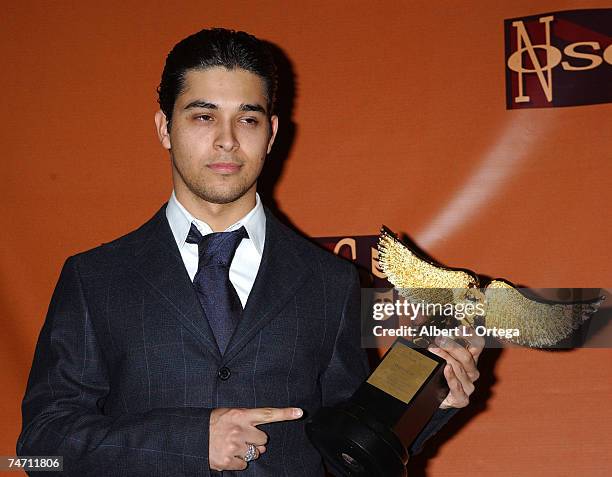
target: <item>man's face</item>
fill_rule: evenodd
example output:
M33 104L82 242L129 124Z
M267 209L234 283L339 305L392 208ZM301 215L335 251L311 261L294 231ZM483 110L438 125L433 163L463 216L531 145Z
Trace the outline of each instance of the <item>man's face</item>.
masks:
M203 70L190 70L185 75L184 90L176 100L169 134L163 113L157 112L156 121L162 145L171 151L174 187L178 197L190 200L200 199L209 203L226 204L242 200L254 201L257 179L275 138L278 122L276 115L268 118L267 104L264 81L257 75L239 68L228 70L222 67L216 67Z

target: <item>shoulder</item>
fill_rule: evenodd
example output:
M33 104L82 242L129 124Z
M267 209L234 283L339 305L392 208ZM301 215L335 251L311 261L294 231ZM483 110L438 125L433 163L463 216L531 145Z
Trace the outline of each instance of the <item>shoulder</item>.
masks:
M131 257L140 249L146 246L148 241L153 240L157 234L158 229L164 226L166 203L152 217L138 228L123 235L109 242L100 245L91 249L80 252L68 258L67 262L72 262L76 265L83 265L89 267L103 267L122 262Z
M352 277L357 277L357 270L354 264L337 256L279 221L268 209L266 209L267 227L270 228L270 234L275 236L275 240L279 240L290 249L291 249L302 258L305 265L311 268L313 273L318 274L320 273L330 278L336 278L344 281Z

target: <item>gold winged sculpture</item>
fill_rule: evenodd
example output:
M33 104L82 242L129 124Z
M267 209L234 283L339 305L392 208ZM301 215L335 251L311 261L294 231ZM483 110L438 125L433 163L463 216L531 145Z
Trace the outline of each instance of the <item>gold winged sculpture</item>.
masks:
M483 326L487 328L518 329L520 335L503 339L519 345L534 347L552 347L567 338L596 312L604 298L603 296L591 300L568 303L549 303L529 298L507 281L502 279L491 280L484 288L475 274L469 270L452 269L437 265L420 257L408 246L400 241L390 230L383 226L379 239L378 246L380 268L402 296L411 301L419 301L429 303L455 304L468 302L484 304L485 315L481 317L466 317L467 323L473 327L479 318L484 320Z

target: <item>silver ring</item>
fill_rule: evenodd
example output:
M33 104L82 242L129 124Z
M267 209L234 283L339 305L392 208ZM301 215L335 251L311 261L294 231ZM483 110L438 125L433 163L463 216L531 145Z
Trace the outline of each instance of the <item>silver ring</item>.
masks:
M243 459L244 459L245 462L249 462L255 460L257 457L257 453L258 453L257 449L255 445L251 443L247 443L248 447L247 451Z

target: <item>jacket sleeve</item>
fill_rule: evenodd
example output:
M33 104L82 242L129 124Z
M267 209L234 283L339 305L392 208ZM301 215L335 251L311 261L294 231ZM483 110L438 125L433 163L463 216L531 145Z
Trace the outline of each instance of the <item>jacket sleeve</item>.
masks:
M104 414L103 404L111 389L108 369L95 335L84 296L75 257L71 257L65 263L51 301L48 313L39 337L22 407L23 425L17 444L17 453L21 456L50 455L63 457L64 469L60 476L152 476L157 475L210 476L208 460L208 438L210 409L194 408L163 408L137 414L124 414L112 417Z
M361 383L367 378L369 371L367 356L361 345L360 328L360 286L358 274L356 268L351 265L349 277L345 284L345 290L340 323L337 331L332 355L328 365L321 378L321 384L323 395L323 407L332 406L349 398Z
M409 455L414 455L420 453L423 449L425 442L439 431L460 409L454 408L449 408L447 409L438 409L420 433L412 444L409 450Z

